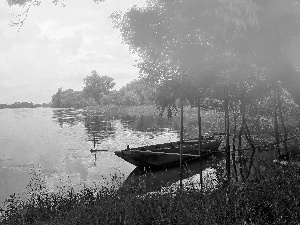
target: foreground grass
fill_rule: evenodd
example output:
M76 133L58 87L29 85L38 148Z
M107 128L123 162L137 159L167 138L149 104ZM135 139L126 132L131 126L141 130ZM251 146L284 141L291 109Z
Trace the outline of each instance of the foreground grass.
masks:
M63 191L56 193L32 194L30 198L25 201L13 197L8 200L7 207L2 216L2 224L299 224L300 220L300 170L298 166L288 165L272 165L265 171L264 178L259 182L250 182L242 184L230 184L226 185L220 184L215 190L209 190L204 193L192 188L188 190L163 193L141 194L143 190L131 187L116 191L105 189L98 190L90 188L86 188L76 193L72 190Z

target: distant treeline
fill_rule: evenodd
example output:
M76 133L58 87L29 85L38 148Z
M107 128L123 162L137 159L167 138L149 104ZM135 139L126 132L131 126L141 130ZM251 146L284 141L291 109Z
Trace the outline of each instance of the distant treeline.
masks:
M30 103L28 102L16 102L12 104L0 104L0 109L9 108L30 108L47 107L51 107L51 103L35 104L31 102Z
M54 108L82 108L90 106L108 106L106 105L125 106L150 105L154 104L154 89L147 84L144 80L140 79L134 80L127 84L123 87L118 90L112 90L115 85L113 78L106 75L101 76L94 70L91 75L86 76L83 81L85 85L82 91L75 91L70 88L66 90L62 90L60 87L57 92L52 96L51 106Z

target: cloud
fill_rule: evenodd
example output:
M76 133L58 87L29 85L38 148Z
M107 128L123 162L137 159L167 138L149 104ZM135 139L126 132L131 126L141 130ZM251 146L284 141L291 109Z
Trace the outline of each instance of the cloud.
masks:
M143 0L128 0L124 1L114 0L107 1L98 5L91 1L73 0L68 2L66 7L56 7L48 1L44 1L40 7L34 7L30 10L29 15L19 33L17 28L8 26L9 21L13 19L10 13L15 14L25 9L15 8L9 8L0 2L0 96L1 94L0 103L12 103L16 101L25 101L48 102L59 87L68 88L79 90L83 88L83 78L91 73L89 72L96 69L100 75L106 74L114 78L118 86L124 85L138 76L138 70L132 67L135 57L129 54L128 46L121 44L121 40L119 31L113 28L111 21L108 17L113 11L130 7L132 3L140 2Z
M78 31L71 37L67 37L62 39L61 42L61 49L62 53L66 53L77 54L79 49L83 43L83 37L81 32L79 31Z

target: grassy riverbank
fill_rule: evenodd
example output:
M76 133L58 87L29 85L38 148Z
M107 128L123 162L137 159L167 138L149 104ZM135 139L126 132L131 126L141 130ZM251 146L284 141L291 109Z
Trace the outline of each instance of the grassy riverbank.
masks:
M130 115L134 116L147 115L159 115L159 112L155 106L151 105L142 105L140 106L132 106L128 107L120 106L107 106L99 107L101 106L95 107L91 107L85 108L90 112L96 111L98 112L102 112L106 114L121 115Z
M109 106L99 107L101 106L95 107L91 107L85 108L89 111L95 111L115 114L117 115L121 115L142 116L159 116L160 112L155 105L141 105L139 106L130 106L126 107L122 106ZM189 106L185 106L184 109L184 116L189 117L197 117L197 108L192 108ZM175 110L173 116L178 117L179 117L180 110L178 107L178 111L176 114ZM167 118L167 115L165 111L162 115L163 117ZM206 112L206 113L201 116L206 116L209 112L211 115L211 112L207 111Z
M269 164L260 181L241 184L231 184L224 186L221 181L218 188L201 193L198 189L191 189L182 191L178 190L168 193L158 193L143 195L142 187L130 186L120 191L104 189L99 190L88 188L76 193L72 190L67 190L56 193L46 193L34 194L26 201L15 198L10 199L2 217L2 224L299 224L300 218L300 167L292 165Z

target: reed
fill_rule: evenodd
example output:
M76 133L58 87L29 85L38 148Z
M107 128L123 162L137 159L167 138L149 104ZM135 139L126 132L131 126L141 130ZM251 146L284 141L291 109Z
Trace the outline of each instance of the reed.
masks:
M170 192L153 192L149 194L141 194L145 191L142 186L128 186L122 189L96 188L84 187L80 192L72 189L62 190L56 193L48 192L33 193L27 200L20 200L16 195L12 195L6 202L6 209L2 209L1 224L298 224L300 220L300 168L295 165L270 164L259 181L254 182L240 183L226 182L226 186L220 177L217 188L201 191L197 188L177 189Z

